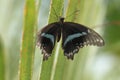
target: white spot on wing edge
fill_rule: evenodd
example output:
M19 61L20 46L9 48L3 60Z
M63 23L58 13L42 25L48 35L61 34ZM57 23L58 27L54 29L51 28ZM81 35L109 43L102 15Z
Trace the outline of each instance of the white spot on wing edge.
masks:
M54 43L54 36L50 34L42 33L41 36L48 38L52 41L53 45Z

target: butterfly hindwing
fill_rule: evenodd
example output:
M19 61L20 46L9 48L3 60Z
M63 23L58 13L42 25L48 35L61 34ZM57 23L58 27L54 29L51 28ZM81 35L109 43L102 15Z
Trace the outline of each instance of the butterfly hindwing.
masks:
M56 40L58 42L60 39L62 37L62 48L64 52L64 55L67 56L68 59L72 59L73 60L75 52L76 53L78 53L79 49L85 46L92 45L98 46L102 46L104 45L104 41L101 36L91 29L83 25L77 23L71 22L64 22L64 18L60 18L60 21L58 22L56 22L49 24L40 31L38 33L37 38L37 42L38 46L42 49L43 56L43 60L47 60L48 58L51 54L55 45ZM62 36L61 35L62 33Z
M62 32L62 38L63 42L62 43L62 47L64 51L64 55L67 56L68 59L72 59L74 58L74 54L77 53L78 53L79 49L85 46L90 45L102 46L104 45L104 41L103 40L95 31L91 30L91 29L79 24L71 22L64 22Z
M38 32L37 37L37 42L38 46L42 49L43 59L43 60L47 60L49 56L51 56L52 51L55 45L56 39L57 38L59 42L60 37L60 33L59 35L60 32L61 34L60 29L57 25L57 21L56 23L52 23L43 28L42 30Z

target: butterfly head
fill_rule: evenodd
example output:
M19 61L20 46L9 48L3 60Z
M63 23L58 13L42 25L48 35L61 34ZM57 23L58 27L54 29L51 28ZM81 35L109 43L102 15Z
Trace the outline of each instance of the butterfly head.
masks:
M64 17L60 17L59 21L62 23L63 23L65 18Z

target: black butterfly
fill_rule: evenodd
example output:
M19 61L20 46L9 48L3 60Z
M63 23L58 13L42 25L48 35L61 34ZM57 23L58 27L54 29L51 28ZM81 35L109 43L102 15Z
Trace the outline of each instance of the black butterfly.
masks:
M64 51L64 55L67 56L68 59L72 59L73 60L75 52L76 53L78 53L79 49L85 46L90 45L102 46L104 45L104 41L101 36L91 29L83 25L77 23L71 22L64 22L64 18L60 18L59 22L56 22L49 24L43 28L43 29L38 32L37 39L37 41L38 47L39 45L42 50L43 56L43 60L47 60L49 56L51 56L52 51L55 45L56 40L58 43L60 39L62 36L62 48Z

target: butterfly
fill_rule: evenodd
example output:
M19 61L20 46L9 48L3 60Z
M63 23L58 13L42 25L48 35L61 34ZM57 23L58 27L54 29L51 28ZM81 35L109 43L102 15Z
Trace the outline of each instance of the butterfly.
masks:
M40 48L41 50L42 48L43 60L47 60L49 56L51 56L53 50L56 42L59 42L62 37L62 48L65 56L69 59L73 60L74 58L74 54L78 53L79 49L85 46L92 45L98 46L102 46L104 45L104 41L102 37L97 33L93 30L83 25L77 23L71 22L64 22L64 18L62 16L58 22L56 22L49 24L40 30L37 35L37 44Z

